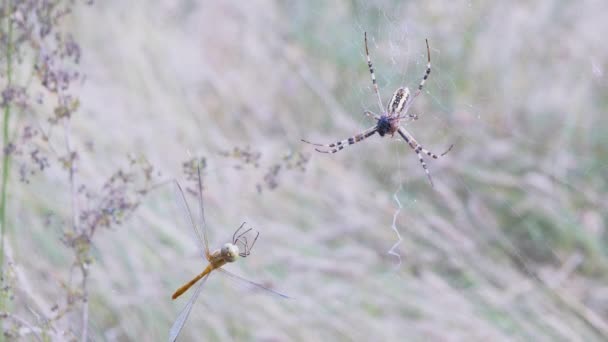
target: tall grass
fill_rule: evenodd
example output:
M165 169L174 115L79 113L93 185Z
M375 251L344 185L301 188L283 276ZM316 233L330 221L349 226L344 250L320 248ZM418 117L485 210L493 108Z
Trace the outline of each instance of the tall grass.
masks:
M63 29L72 33L84 52L79 70L88 75L86 84L76 92L79 104L69 117L55 117L53 107L32 110L57 154L45 147L44 139L33 138L52 164L23 183L11 177L11 218L20 229L7 243L12 316L2 323L7 333L61 339L56 331L67 331L67 338L105 340L163 340L184 302L171 302L170 293L204 266L171 186L152 187L147 179L177 179L188 185L188 166L205 156L204 182L208 230L212 247L220 246L243 220L262 233L250 257L235 265L232 271L286 292L294 301L279 301L215 276L207 284L181 336L187 340L602 340L606 334L606 223L605 133L606 81L602 73L608 66L608 49L596 33L605 31L606 4L591 1L568 4L556 1L516 3L362 2L303 3L129 2L109 1L75 9ZM299 138L330 142L353 134L371 125L362 112L376 107L363 49L363 32L367 30L371 53L384 102L398 86L416 87L426 64L424 38L430 41L433 71L413 109L420 119L406 126L427 149L439 150L455 141L456 147L442 160L428 162L436 187L431 190L415 155L399 140L374 137L332 156L322 155L300 143ZM126 203L129 210L112 221L108 215ZM66 148L63 123L70 119L70 148ZM114 222L105 229L89 229L94 222ZM23 157L13 155L13 168L20 171ZM74 165L75 203L68 172ZM403 239L393 250L397 238L393 226ZM136 156L123 163L124 152ZM390 252L401 255L400 266ZM117 189L128 190L116 200Z

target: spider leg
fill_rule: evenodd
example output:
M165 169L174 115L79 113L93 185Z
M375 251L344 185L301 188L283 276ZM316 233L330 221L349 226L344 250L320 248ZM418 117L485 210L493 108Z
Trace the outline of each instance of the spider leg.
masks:
M420 92L423 88L425 83L429 76L431 72L431 67L430 50L428 42L428 39L425 39L427 50L427 65L424 76L423 77L418 87L417 92Z
M434 187L434 182L433 184L432 178L425 162L421 153L420 154L421 148L420 150L421 146L413 139L413 137L408 138L408 135L403 133L404 129L400 128L399 127L398 132L408 144L414 151L417 155L419 159L419 161L423 168L431 185L431 187Z
M246 230L241 233L234 238L233 241L237 241L243 237L245 236L243 235L245 235L252 230L254 229L252 228L250 228Z
M243 227L246 223L247 222L243 222L238 229L234 232L232 241L236 241L237 240L236 236L238 233ZM240 234L239 237L241 236Z
M365 115L376 120L379 120L380 118L380 116L370 111L365 110L367 111L364 112L364 116Z
M381 111L382 111L384 107L383 106L380 94L379 95L379 90L375 76L374 70L372 64L368 49L367 36L366 32L364 33L365 49L367 61L367 62L371 76L372 81L374 89L375 92L378 98L378 102L380 110Z
M454 146L454 144L451 144L449 148L439 156L443 156L447 154L447 153L451 151ZM435 159L437 159L436 157Z
M247 237L239 237L235 244L239 242L241 242L241 243L243 247L243 252L242 252L238 254L242 257L245 257L249 255L248 246L248 242L246 238Z
M411 134L401 127L399 127L398 132L402 137L414 151L418 156L420 162L432 186L434 186L430 173L422 156L421 152L425 154L434 159L438 159L439 156L425 149L417 142ZM443 156L449 152L453 148L453 144L444 152L440 156Z
M376 133L378 127L374 126L361 133L349 138L330 144L321 144L313 143L303 139L301 141L315 146L319 146L329 148L333 148L330 150L323 150L315 147L315 150L322 153L335 153L341 150L347 146L354 144L367 138Z
M403 128L401 127L399 128L399 132L403 137L404 133L408 138L404 137L404 138L413 149L418 149L425 154L434 159L438 159L440 156L444 156L446 154L451 151L455 144L451 144L447 150L439 155L436 154L424 148L414 139L412 135Z
M256 236L250 246L248 246L248 252L249 254L251 250L255 244L260 234L261 233L257 232Z
M399 115L399 117L397 118L401 119L399 120L407 118L412 120L413 121L418 120L419 118L417 114L412 114L406 113L408 114Z
M246 251L247 245L248 247L248 242L246 237L244 236L239 236L234 242L235 245L240 242L244 247Z
M402 111L402 112L406 113L413 103L415 98L420 94L423 88L425 83L429 76L431 72L431 65L430 50L428 42L428 39L425 39L426 43L427 51L427 64L425 72L421 81L415 93L410 98L407 103L404 107Z

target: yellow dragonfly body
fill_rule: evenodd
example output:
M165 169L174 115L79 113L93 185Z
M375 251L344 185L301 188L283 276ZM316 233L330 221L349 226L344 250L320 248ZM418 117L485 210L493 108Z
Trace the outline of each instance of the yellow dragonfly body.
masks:
M172 295L172 299L176 299L180 296L201 279L210 274L212 271L220 268L229 262L234 262L238 256L239 250L237 246L230 243L226 243L222 249L219 249L211 253L208 258L209 263L203 272L198 275L190 281L181 287Z

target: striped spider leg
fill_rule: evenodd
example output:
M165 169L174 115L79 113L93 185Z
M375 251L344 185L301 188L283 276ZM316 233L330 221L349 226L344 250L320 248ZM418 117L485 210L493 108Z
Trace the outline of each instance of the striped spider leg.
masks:
M373 126L362 132L356 135L340 141L334 143L328 144L323 144L313 143L303 139L300 141L316 146L331 148L330 150L326 150L315 148L316 151L323 153L335 153L343 149L347 146L354 144L363 140L371 136L377 132L377 126Z
M375 125L356 135L334 143L328 144L323 144L313 143L303 139L302 141L312 145L327 148L325 149L315 148L316 151L323 153L335 153L343 149L347 146L357 143L377 133L382 137L389 134L392 138L396 132L405 140L418 156L420 162L432 186L433 182L429 171L423 158L422 153L423 153L436 160L439 156L423 148L414 138L410 133L400 126L400 121L404 119L415 120L419 119L417 115L408 113L409 109L413 104L417 96L421 93L425 83L431 72L430 48L427 40L425 40L427 49L427 65L422 79L413 95L410 96L410 90L406 87L400 87L393 94L386 108L383 106L376 79L373 66L369 52L367 39L367 35L365 32L364 37L366 57L374 91L377 97L381 115L376 114L370 111L365 111L364 114L377 121ZM443 156L453 148L453 144L444 152L440 156Z
M432 178L421 153L421 152L425 154L434 159L438 159L441 156L443 156L449 152L453 148L454 144L451 144L447 150L441 154L439 156L427 150L420 145L408 131L401 127L399 127L398 132L401 136L408 144L414 151L418 155L419 161L423 168L432 187L434 187L434 182L433 184Z

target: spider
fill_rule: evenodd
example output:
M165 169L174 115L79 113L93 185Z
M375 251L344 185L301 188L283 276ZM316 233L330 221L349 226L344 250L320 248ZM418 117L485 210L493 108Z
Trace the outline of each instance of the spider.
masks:
M399 87L393 94L385 111L380 95L368 49L367 36L366 31L364 37L366 57L375 93L377 96L379 108L382 114L378 115L370 111L364 111L365 115L374 119L377 121L375 125L354 136L348 138L331 144L319 144L300 139L304 142L313 145L332 149L326 150L315 148L316 151L323 153L335 153L343 149L347 146L361 141L377 133L382 137L389 134L393 137L395 133L399 134L414 151L418 156L420 162L429 180L431 186L434 186L430 173L423 158L423 153L437 160L439 156L431 152L427 150L415 140L415 138L404 128L400 126L400 121L404 119L417 120L418 116L415 114L408 114L408 110L412 105L415 99L421 92L427 79L431 72L431 66L430 51L428 40L426 40L427 54L427 66L423 77L417 89L411 97L408 87ZM454 147L453 143L447 150L440 155L444 156Z

